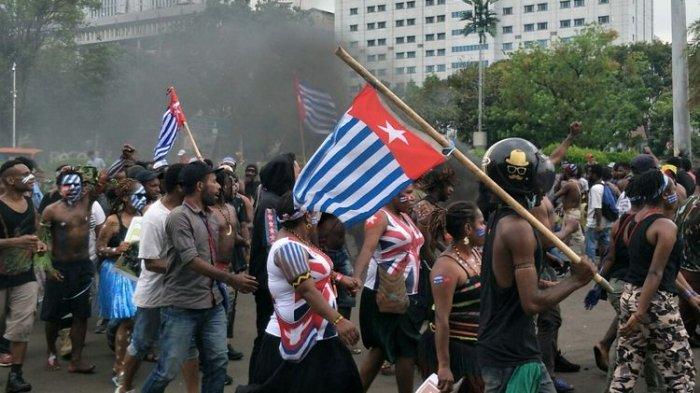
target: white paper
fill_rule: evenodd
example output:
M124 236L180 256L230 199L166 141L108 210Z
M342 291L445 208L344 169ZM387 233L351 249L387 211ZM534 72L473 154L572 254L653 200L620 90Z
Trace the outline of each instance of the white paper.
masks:
M438 384L438 378L437 374L433 373L422 383L415 393L441 393L437 386ZM451 393L457 393L459 390L463 380L461 379L453 384L453 389L452 387Z
M138 216L132 218L131 222L124 239L125 242L130 243L138 242L140 238L141 231L142 225L142 217Z

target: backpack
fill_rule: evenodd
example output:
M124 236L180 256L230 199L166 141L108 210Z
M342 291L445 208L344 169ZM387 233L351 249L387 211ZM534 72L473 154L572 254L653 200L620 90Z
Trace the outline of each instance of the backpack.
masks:
M604 189L603 193L602 202L602 216L609 221L613 222L617 220L619 216L619 212L617 208L617 201L613 192L611 188L607 184L603 184Z

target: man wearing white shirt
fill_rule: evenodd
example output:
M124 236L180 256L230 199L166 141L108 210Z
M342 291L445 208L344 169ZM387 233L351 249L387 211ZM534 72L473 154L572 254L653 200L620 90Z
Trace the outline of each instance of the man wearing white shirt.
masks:
M602 214L604 187L602 179L603 173L603 167L598 164L594 164L589 167L589 173L588 173L590 188L588 196L588 200L587 221L585 238L586 250L586 254L592 261L596 260L596 253L599 248L606 249L610 241L610 234L612 222L606 219Z
M127 393L135 391L132 385L134 377L141 361L145 359L154 348L160 333L160 312L163 287L163 274L166 269L166 252L169 240L165 232L165 226L166 220L171 210L182 204L184 195L178 184L179 174L184 165L180 164L175 164L169 167L165 175L166 194L159 200L150 205L142 219L141 237L139 244L139 258L142 258L142 267L134 295L134 300L137 310L131 342L128 348L124 363L124 371L123 376L119 378L121 385L117 388L116 393ZM183 366L183 373L188 393L197 393L199 389L198 374L198 353L194 346L190 353L189 359Z

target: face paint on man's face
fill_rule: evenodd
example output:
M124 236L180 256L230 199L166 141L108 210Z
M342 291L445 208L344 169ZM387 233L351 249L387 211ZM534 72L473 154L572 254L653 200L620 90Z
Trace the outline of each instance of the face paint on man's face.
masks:
M79 200L82 195L82 182L79 175L75 174L68 174L63 177L61 181L61 196L68 204L72 204Z
M130 202L137 212L141 213L145 207L147 203L147 194L144 187L140 183L130 196Z

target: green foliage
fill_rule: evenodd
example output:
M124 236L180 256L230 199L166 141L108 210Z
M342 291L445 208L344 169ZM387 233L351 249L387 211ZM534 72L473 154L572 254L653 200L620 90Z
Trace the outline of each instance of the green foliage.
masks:
M575 146L573 146L568 149L566 156L564 157L564 161L577 164L578 165L584 165L588 162L587 158L589 154L592 155L596 162L603 165L606 165L610 163L623 162L629 162L639 153L631 150L609 152L594 149ZM547 155L551 154L558 145L559 144L550 144L541 150Z
M475 33L479 36L479 42L482 44L486 42L486 36L489 35L493 37L496 33L496 28L499 21L496 12L491 9L491 6L498 0L463 0L464 3L471 6L473 11L469 11L465 12L461 20L466 22L465 26L463 30L464 35Z
M696 20L690 27L688 36L692 37L691 42L688 48L689 81L690 91L690 104L695 108L700 108L700 20Z

